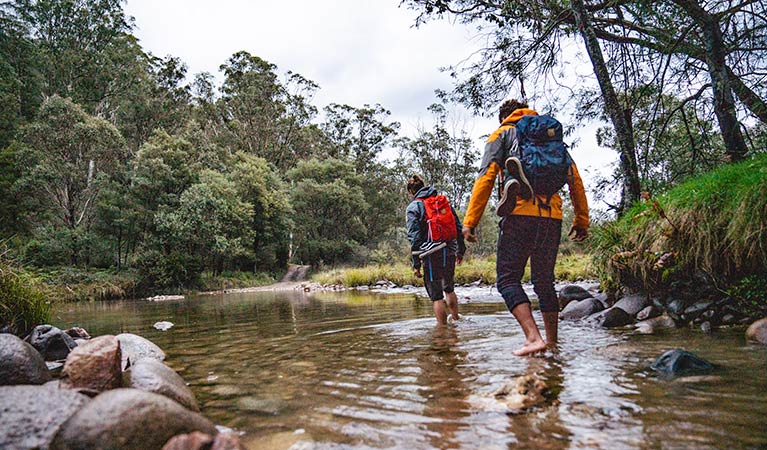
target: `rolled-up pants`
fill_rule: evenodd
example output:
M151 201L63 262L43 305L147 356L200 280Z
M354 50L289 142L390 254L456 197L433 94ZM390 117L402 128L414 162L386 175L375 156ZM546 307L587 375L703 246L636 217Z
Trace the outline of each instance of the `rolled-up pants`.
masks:
M531 280L539 300L540 310L544 312L559 312L557 296L554 287L554 268L561 236L562 221L550 218L512 215L503 218L500 223L496 265L497 279L497 289L502 296L510 312L520 304L530 302L521 282L528 259L531 264Z

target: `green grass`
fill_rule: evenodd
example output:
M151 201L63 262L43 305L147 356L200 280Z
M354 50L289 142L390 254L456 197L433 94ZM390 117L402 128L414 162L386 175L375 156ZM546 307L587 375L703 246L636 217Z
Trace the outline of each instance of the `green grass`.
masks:
M50 321L51 311L51 302L35 280L27 274L19 271L6 262L0 260L0 327L16 335L23 336L36 326Z
M743 162L729 165L690 180L654 199L647 199L636 205L619 220L594 230L594 249L596 266L601 278L636 288L650 290L662 287L672 280L688 277L697 272L703 272L726 286L748 276L763 272L767 261L767 153Z
M423 286L422 279L416 278L409 263L403 262L389 265L372 265L355 268L334 268L313 275L312 280L324 285L342 285L348 287L372 285L381 280L388 280L400 286L407 285ZM495 255L482 258L468 258L460 265L456 267L455 280L456 284L465 284L480 281L489 284L495 283L496 276L495 269ZM569 280L594 278L596 275L592 268L590 255L582 254L574 254L559 257L555 269L555 276L557 280ZM530 275L528 266L523 281L529 281Z

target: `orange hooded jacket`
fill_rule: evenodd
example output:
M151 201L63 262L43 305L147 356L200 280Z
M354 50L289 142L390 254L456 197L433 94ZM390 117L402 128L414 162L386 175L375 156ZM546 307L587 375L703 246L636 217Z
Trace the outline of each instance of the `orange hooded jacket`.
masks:
M496 177L501 173L501 168L516 137L514 124L524 115L538 115L533 109L517 109L504 120L499 128L491 134L487 141L478 177L475 181L463 223L465 227L474 228L478 224L494 187ZM512 215L547 217L558 220L562 220L562 200L558 193L551 197L548 209L540 208L540 204L546 201L545 196L539 196L536 202L531 199L525 200L518 196ZM571 167L572 176L568 178L568 187L575 214L573 226L577 228L588 229L589 225L588 205L584 187L576 167L574 163Z

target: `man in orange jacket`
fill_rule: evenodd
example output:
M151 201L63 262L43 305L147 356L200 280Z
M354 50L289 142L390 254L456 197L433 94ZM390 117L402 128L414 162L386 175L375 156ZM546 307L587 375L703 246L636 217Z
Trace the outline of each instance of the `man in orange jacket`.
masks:
M510 311L518 321L525 335L525 344L513 353L520 356L534 353L556 345L559 307L554 284L554 268L560 241L562 221L562 199L557 193L549 198L544 195L517 195L520 185L517 180L507 179L501 189L503 193L497 213L502 216L497 247L497 279L496 286ZM474 184L462 229L465 240L475 243L474 229L479 222L493 189L496 177L501 174L503 166L513 175L520 176L516 155L510 153L516 146L515 124L524 116L538 114L525 103L515 100L508 100L501 105L499 116L501 126L488 137L478 176ZM582 241L587 237L589 224L588 206L584 188L576 166L572 163L567 182L576 217L569 232L573 241ZM528 258L531 264L531 276L541 309L546 336L544 341L532 315L529 299L523 289L521 281Z

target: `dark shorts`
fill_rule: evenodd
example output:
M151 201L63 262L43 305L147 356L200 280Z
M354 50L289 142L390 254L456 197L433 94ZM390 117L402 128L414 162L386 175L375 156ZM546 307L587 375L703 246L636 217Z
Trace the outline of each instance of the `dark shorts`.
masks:
M531 280L539 300L539 304L541 312L554 312L559 311L557 297L554 287L554 268L560 242L562 221L543 217L532 217L512 215L501 220L497 251L497 286L510 312L521 303L529 303L529 299L522 286L521 281L529 259L531 266Z
M450 293L454 291L454 277L456 258L452 251L448 251L444 249L423 259L422 264L422 268L424 280L424 284L430 299L436 301L444 299L444 293Z

